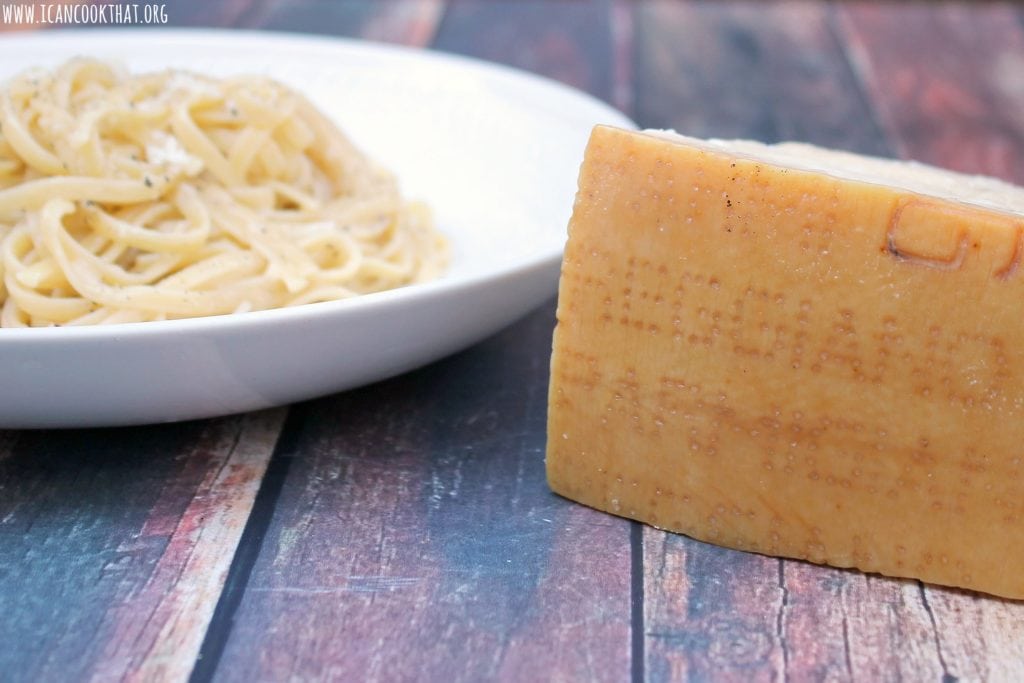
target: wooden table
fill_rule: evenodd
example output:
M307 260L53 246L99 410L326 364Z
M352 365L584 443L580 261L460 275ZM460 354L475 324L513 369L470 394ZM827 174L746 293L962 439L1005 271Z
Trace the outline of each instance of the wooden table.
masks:
M186 424L126 429L0 433L0 680L389 681L569 680L882 681L1024 680L1024 605L958 591L725 550L586 509L550 494L544 480L546 394L554 299L523 320L465 352L391 381L287 408ZM548 75L610 101L646 127L673 127L690 135L803 140L877 154L907 157L1024 182L1024 7L995 3L629 2L625 0L538 2L179 0L166 7L171 24L295 30L375 39L472 55Z

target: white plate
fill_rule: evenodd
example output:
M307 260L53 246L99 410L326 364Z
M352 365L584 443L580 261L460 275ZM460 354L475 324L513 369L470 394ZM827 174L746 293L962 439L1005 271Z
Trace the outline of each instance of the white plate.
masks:
M451 270L438 281L349 300L238 315L95 328L0 329L0 427L38 427L120 425L181 420L259 409L344 390L406 371L470 345L518 318L553 295L583 149L592 125L602 123L633 127L627 118L604 104L559 84L503 67L437 53L333 39L231 31L65 32L0 39L0 80L33 65L51 66L78 54L120 61L134 71L178 67L216 74L265 73L304 92L338 123L367 153L397 173L405 195L427 200L454 248Z

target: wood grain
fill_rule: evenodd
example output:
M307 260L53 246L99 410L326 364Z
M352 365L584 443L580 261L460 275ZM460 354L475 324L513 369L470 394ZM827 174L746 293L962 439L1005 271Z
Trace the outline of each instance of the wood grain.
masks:
M653 681L679 680L754 681L826 681L941 680L944 667L936 651L932 624L921 600L920 584L743 553L700 543L687 538L648 529L644 538L647 653L647 679Z
M627 75L616 66L612 37L610 0L580 0L565 2L527 0L520 2L453 2L444 16L433 47L440 49L499 62L548 77L585 91L611 102L616 94L616 78L623 79ZM627 26L618 26L617 44L628 44Z
M790 139L830 145L865 153L882 154L888 149L876 121L828 25L828 16L822 3L792 2L771 3L745 2L674 3L658 0L636 5L637 42L635 87L637 120L642 127L673 128L684 134L700 137L750 137L768 142Z
M949 676L964 680L995 681L1015 681L1024 679L1024 604L990 598L959 591L928 586L923 588L923 595L934 622L935 630L935 646Z
M278 432L284 412L272 411L237 418L172 426L114 430L6 433L0 438L0 588L0 640L18 647L0 647L0 667L4 680L183 680L190 672Z
M195 27L253 27L253 19L261 10L268 0L223 0L219 2L210 2L206 0L177 0L167 5L168 24L172 26ZM128 4L128 0L118 0L122 4Z
M646 679L652 681L682 680L763 681L781 680L786 668L778 630L778 618L786 593L772 574L778 575L779 561L702 544L685 537L644 528L644 618L646 661L645 666Z
M629 524L557 499L545 486L543 460L548 355L554 308L550 306L469 351L402 378L313 403L261 554L236 617L216 678L229 681L266 680L621 680L629 675Z
M266 0L252 13L251 26L260 28L353 37L423 47L431 42L444 8L443 0L389 0L385 2L355 2L347 0Z
M987 173L1019 183L1024 182L1024 74L1024 35L1016 8L1006 3L867 3L841 4L840 25L849 45L851 60L869 91L887 134L899 155L970 173Z

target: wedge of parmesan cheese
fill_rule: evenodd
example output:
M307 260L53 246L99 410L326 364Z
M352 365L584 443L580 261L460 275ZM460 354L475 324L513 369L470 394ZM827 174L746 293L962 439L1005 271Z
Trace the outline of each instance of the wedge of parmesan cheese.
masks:
M1024 191L998 181L804 146L694 140L666 133L639 133L601 127L594 130L583 161L561 277L550 386L547 473L553 491L591 506L724 546L1024 598L1024 271Z

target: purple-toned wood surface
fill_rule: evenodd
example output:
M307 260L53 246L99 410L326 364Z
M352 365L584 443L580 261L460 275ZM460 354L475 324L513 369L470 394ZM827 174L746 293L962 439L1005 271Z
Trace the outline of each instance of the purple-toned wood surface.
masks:
M0 433L0 680L294 680L883 681L1024 680L1024 605L986 596L726 550L589 510L550 494L544 480L546 395L554 302L466 352L393 380L285 409L218 420L127 430ZM301 31L440 49L496 61L554 78L613 103L646 127L672 127L690 135L800 140L880 155L903 156L1024 182L1024 6L1005 3L933 3L569 0L506 2L423 0L179 0L166 5L172 25Z
M189 676L282 423L282 410L173 426L115 430L3 433L0 439L0 616L0 678L7 680L181 680Z
M549 335L553 316L549 305L519 325L461 355L399 379L304 406L302 431L271 523L216 673L224 680L336 679L341 680L512 680L624 678L629 675L630 525L550 496L544 484L543 459L547 358L517 341Z
M1024 183L1024 121L1019 113L1024 110L1024 39L1021 20L1022 7L1005 3L962 4L942 3L933 7L916 3L891 4L850 3L839 12L840 25L852 62L874 103L877 116L899 156L909 157L969 173L982 173Z

